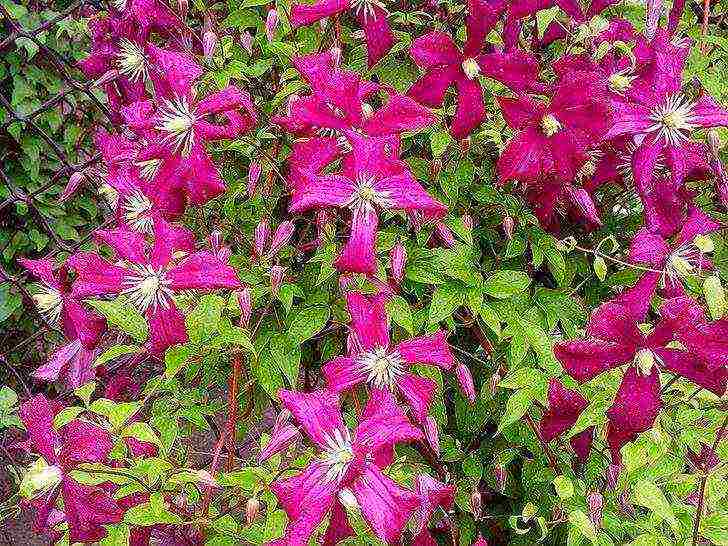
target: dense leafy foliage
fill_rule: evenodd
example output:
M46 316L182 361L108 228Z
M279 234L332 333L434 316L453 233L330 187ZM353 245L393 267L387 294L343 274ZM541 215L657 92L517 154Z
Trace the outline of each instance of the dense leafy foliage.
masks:
M650 2L485 0L405 2L354 1L272 6L255 0L222 4L128 0L90 18L91 48L78 67L101 84L117 130L97 129L93 139L104 161L104 195L115 211L109 225L95 231L93 241L61 261L45 258L45 245L15 245L31 277L34 305L66 338L33 374L35 393L0 389L0 430L26 429L28 440L4 447L19 455L18 493L3 505L3 514L18 505L33 513L35 529L55 543L148 544L536 544L726 544L728 320L724 318L728 251L723 227L728 185L721 157L728 124L724 8ZM70 180L65 194L88 191ZM29 17L18 5L14 17Z

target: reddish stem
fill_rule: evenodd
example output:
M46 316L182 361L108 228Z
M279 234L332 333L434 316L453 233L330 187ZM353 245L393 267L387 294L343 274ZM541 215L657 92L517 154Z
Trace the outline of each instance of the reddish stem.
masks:
M705 41L705 36L707 35L709 19L710 7L710 0L704 0L703 7L703 15L701 31L701 36L702 40L701 51L705 55L707 51L707 44Z
M233 356L233 368L229 383L228 413L227 432L227 443L228 453L227 470L232 471L234 464L234 459L236 451L235 444L238 413L238 404L237 400L238 396L239 379L241 371L241 356L236 352Z

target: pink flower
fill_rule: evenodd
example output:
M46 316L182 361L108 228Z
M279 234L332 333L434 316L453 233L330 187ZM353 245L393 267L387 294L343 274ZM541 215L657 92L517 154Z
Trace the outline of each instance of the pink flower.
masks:
M436 544L428 528L429 520L440 506L446 511L451 510L454 504L455 488L453 485L447 485L436 480L430 476L425 474L416 475L415 482L415 491L419 498L420 504L415 513L414 521L415 523L415 537L413 542L413 546L423 546Z
M346 131L347 136L354 149L342 164L343 170L337 174L323 175L303 170L298 170L289 210L295 212L332 207L344 208L351 211L351 235L336 262L336 267L343 271L373 273L376 269L375 241L379 219L378 209L388 210L421 211L431 217L439 217L445 213L446 207L431 197L415 179L403 161L387 159L392 153L389 141L385 138L368 137Z
M539 424L539 432L543 440L547 443L569 430L576 422L579 416L588 405L587 400L581 396L578 392L565 388L561 382L552 378L549 383L548 394L548 406ZM590 427L571 438L570 442L581 462L585 462L591 447L595 427Z
M68 524L70 542L96 542L108 534L103 525L120 522L124 514L106 491L98 486L81 485L68 474L82 463L106 463L113 444L110 434L100 427L81 420L73 420L57 431L53 429L54 408L51 402L42 395L37 395L26 402L19 408L19 414L28 432L30 449L42 457L25 478L24 482L30 485L30 494L37 498L34 502L37 508L35 527L41 532L53 532L54 523L59 522L54 509L59 493L63 501L63 513Z
M355 343L349 356L335 358L324 365L322 369L329 388L338 393L351 389L357 385L367 383L372 389L398 392L412 408L415 419L422 424L425 420L437 385L433 380L411 373L411 367L416 364L434 365L446 370L451 369L454 362L443 332L411 339L392 346L389 336L389 320L385 308L386 298L380 295L370 299L356 292L349 292L347 296L347 306L352 318L351 327Z
M451 37L441 31L434 31L416 39L411 48L411 54L416 63L425 70L425 74L408 90L408 95L426 106L441 107L447 90L450 86L455 86L458 93L458 105L451 127L451 132L458 140L467 137L485 119L485 108L482 96L482 90L477 78L481 75L495 79L519 92L541 88L537 83L539 68L535 58L521 51L482 53L485 36L497 23L499 14L485 2L470 0L469 5L469 15L466 21L468 38L462 51L458 49Z
M296 4L292 6L290 18L291 24L295 28L313 23L328 17L334 16L351 9L355 18L363 29L367 45L368 59L368 64L370 68L386 55L394 43L394 37L387 20L387 13L383 0L318 0L313 4Z
M306 544L314 531L327 515L331 514L329 525L322 543L331 545L353 534L342 503L356 502L364 518L378 538L389 544L396 544L410 516L418 506L418 496L403 488L384 475L380 469L391 462L393 445L422 439L421 432L411 425L389 392L382 390L375 391L363 412L359 424L353 433L345 426L340 413L337 394L327 391L304 393L281 390L279 394L284 407L288 409L317 449L318 455L300 474L272 483L271 488L290 519L285 537L270 545Z
M110 246L117 255L117 263L112 264L96 253L80 252L69 258L69 266L76 271L77 277L73 284L72 293L74 297L82 299L96 296L112 296L124 294L146 317L150 327L149 349L156 354L162 354L167 347L187 340L184 317L174 303L174 293L186 290L211 290L221 288L235 289L241 286L234 269L222 262L215 253L204 251L193 252L179 262L172 257L179 250L190 251L194 248L191 234L185 230L173 227L162 221L156 221L154 246L147 245L141 234L121 228L114 230L100 230L95 233L97 240Z

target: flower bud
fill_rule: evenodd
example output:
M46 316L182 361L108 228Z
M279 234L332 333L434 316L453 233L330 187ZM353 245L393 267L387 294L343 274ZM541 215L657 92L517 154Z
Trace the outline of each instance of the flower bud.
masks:
M270 229L268 220L264 218L259 222L254 231L254 244L253 249L255 257L259 257L263 256L266 245L267 246L270 236Z
M246 521L247 525L251 525L257 517L259 513L260 507L260 503L256 497L252 497L247 501L245 510L246 516Z
M267 257L273 257L290 241L295 229L294 223L290 221L285 221L279 225L274 234L272 240L270 247L267 253Z
M468 367L462 363L458 362L456 369L456 375L461 389L463 393L467 398L471 404L474 404L476 400L476 394L472 376Z
M428 415L425 420L423 427L426 440L427 439L428 443L438 457L440 453L439 432L437 424L433 417Z
M255 192L261 173L261 167L259 163L255 162L251 162L249 166L248 177L248 182L247 187L248 195L252 197Z
M275 32L277 28L279 20L277 10L273 9L270 9L267 14L265 26L266 31L266 35L269 42L272 42L275 36Z
M615 490L617 486L621 469L621 465L610 464L607 468L606 473L606 479L607 485L610 490Z
M596 529L601 528L604 502L601 494L597 491L592 491L587 496L587 502L589 518Z
M474 222L472 217L468 214L464 214L461 218L461 221L463 225L467 230L472 231L474 227Z
M444 245L448 248L454 248L456 245L456 241L454 236L450 228L446 226L443 222L437 222L435 226L435 232Z
M208 60L212 58L214 54L219 40L217 34L211 30L206 30L203 34L202 40L203 52L204 57Z
M494 469L494 478L499 492L502 493L504 492L507 480L507 473L505 467L499 464L497 464Z
M489 379L489 391L491 395L495 395L497 391L497 388L502 378L497 370Z
M237 291L236 294L241 313L240 320L240 327L244 328L248 328L252 311L252 305L250 288L246 286Z
M618 496L617 502L620 509L624 514L632 518L636 518L636 512L633 506L629 500L630 496L627 488Z
M482 515L482 495L479 489L477 484L472 487L470 498L470 509L473 516L477 521Z
M272 293L277 296L278 292L283 280L285 269L283 266L277 266L272 266L270 272L271 286Z
M242 46L248 54L248 55L252 56L253 52L253 36L247 31L243 31L240 37L240 41Z
M184 19L187 16L189 8L189 1L187 0L177 0L177 6L179 14L180 14L180 18Z
M85 177L84 173L81 171L75 171L69 178L68 182L66 186L62 192L59 197L59 201L62 202L66 201L68 198L74 194L83 181Z
M390 251L391 276L398 285L403 281L405 268L407 258L407 252L403 244L398 241Z
M514 226L514 219L508 215L503 218L502 223L503 230L505 235L508 240L512 240L513 236Z

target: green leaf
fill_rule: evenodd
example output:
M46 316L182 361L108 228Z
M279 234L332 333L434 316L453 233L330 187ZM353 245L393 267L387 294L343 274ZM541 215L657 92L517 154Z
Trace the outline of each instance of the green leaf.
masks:
M483 285L483 291L489 295L496 298L506 298L524 291L529 286L531 281L530 277L521 271L505 270L501 270L493 273L486 278Z
M435 324L451 316L454 311L464 302L463 293L455 286L451 284L446 284L437 286L433 295L429 310L428 324Z
M108 533L106 537L102 538L99 543L99 546L128 546L130 539L130 530L129 526L122 523L118 524L105 526Z
M600 281L604 281L606 277L607 273L607 266L604 258L600 256L595 256L593 264L593 268L596 275Z
M448 131L438 130L430 133L430 144L433 157L437 158L443 155L444 152L453 140Z
M110 324L119 328L133 338L136 342L143 342L148 338L149 328L145 319L139 311L129 302L125 296L121 295L114 300L109 301L101 300L88 300L87 303L102 314Z
M56 430L77 418L79 414L85 410L85 408L78 406L70 406L72 407L67 407L60 411L54 418L53 422L53 426Z
M575 528L586 538L593 544L597 544L598 542L597 532L593 524L587 515L582 510L574 510L568 514L569 523Z
M553 482L556 492L560 499L565 500L573 497L574 493L574 487L572 482L567 476L560 475L553 479Z
M506 403L505 409L498 426L498 433L502 432L505 428L511 425L523 417L530 407L534 399L534 394L531 389L524 388L516 391L510 396Z
M213 334L219 330L219 325L223 310L227 301L220 296L213 294L206 294L201 297L200 301L185 319L189 337L193 343L202 343L210 338Z
M407 301L402 296L396 295L389 299L386 305L386 309L393 321L403 327L410 335L414 334L414 323L410 307Z
M132 525L149 526L159 524L169 524L178 525L184 522L182 519L168 509L162 493L155 493L150 496L149 502L135 506L127 510L124 516L124 522Z
M187 362L194 351L193 348L188 345L177 345L167 349L165 353L165 377L168 379L175 377Z
M711 317L715 320L722 318L725 311L726 301L725 296L725 292L723 288L719 277L715 275L707 276L703 283L703 292Z
M159 438L148 423L140 421L129 424L120 434L124 437L132 437L142 442L151 443L155 445L160 445L160 441Z
M92 381L74 390L74 395L84 402L84 405L88 406L90 399L94 392L97 386L95 382Z
M135 345L114 345L105 351L96 358L94 365L99 366L115 359L122 355L134 353L139 351L139 347Z
M300 344L308 340L321 331L329 320L330 312L327 307L319 306L310 306L294 310L291 317L288 333L289 338L294 342Z
M679 523L668 501L663 493L657 485L648 480L640 480L634 487L632 498L633 503L646 508L662 519L667 521L677 536L680 529Z
M301 357L300 346L289 338L286 334L282 334L273 337L270 342L270 350L272 358L280 370L287 379L290 386L295 388L299 372Z

